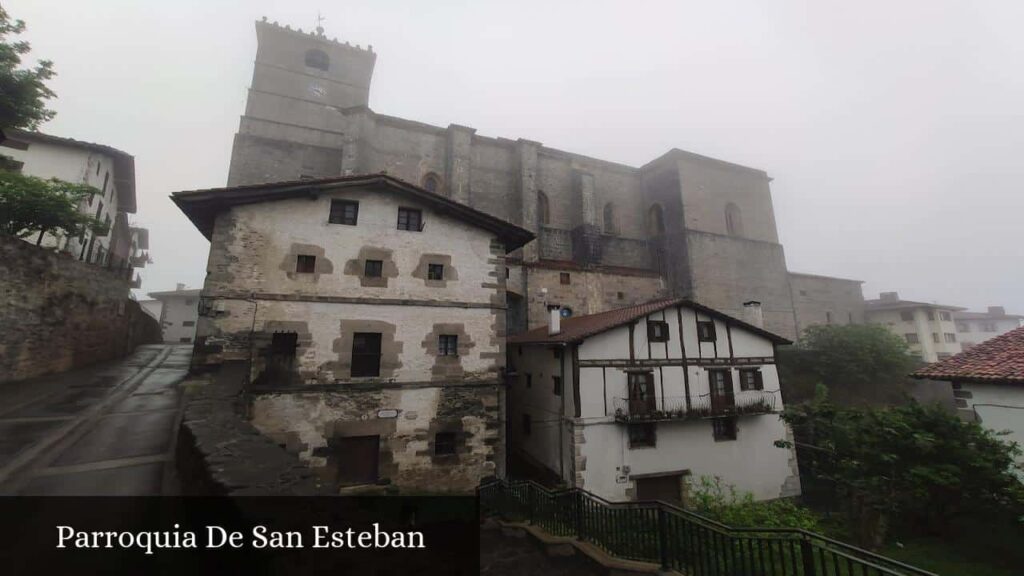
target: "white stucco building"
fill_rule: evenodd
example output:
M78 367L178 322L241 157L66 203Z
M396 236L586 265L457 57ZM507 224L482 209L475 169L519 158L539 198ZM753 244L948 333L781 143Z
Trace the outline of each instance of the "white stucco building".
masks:
M954 312L953 317L956 322L957 334L963 350L967 350L980 343L1020 327L1024 325L1024 316L1006 313L1005 308L1001 306L989 306L986 312L980 312L960 311Z
M194 343L198 318L198 306L201 289L186 289L185 284L178 283L175 290L149 293L149 296L160 303L159 310L159 319L163 334L163 340L167 343Z
M905 340L912 354L926 362L935 362L952 356L962 351L953 314L964 309L960 307L899 299L898 292L881 292L879 299L865 301L865 322L884 325L893 333Z
M912 376L918 378L951 382L959 413L966 419L978 422L995 431L1010 431L1002 439L1024 445L1024 327L1020 327L976 345L960 354L917 371ZM1024 456L1020 456L1019 463L1024 465Z
M775 346L789 341L760 328L760 303L747 303L752 322L741 321L687 299L663 299L631 307L562 320L553 314L552 325L527 332L509 340L509 366L513 372L508 390L511 451L529 467L540 470L570 486L581 487L609 500L684 500L687 480L714 475L761 500L799 494L799 480L794 453L774 446L774 442L788 437L788 429L778 416L783 407L774 357Z
M193 366L216 370L233 361L248 364L254 426L308 463L325 480L347 490L385 483L402 490L471 493L483 478L502 474L504 457L501 414L505 357L506 274L505 255L534 238L528 231L429 191L385 175L365 175L175 193L173 199L211 242L207 276L202 293Z
M134 157L110 146L39 133L19 130L5 130L0 141L0 152L14 160L13 168L24 174L47 179L56 178L67 182L94 186L99 192L81 203L80 211L107 223L110 227L106 234L87 233L77 238L58 237L51 234L26 239L32 242L65 251L84 261L113 268L128 269L139 266L138 251L132 247L134 235L127 216L136 212L136 199Z

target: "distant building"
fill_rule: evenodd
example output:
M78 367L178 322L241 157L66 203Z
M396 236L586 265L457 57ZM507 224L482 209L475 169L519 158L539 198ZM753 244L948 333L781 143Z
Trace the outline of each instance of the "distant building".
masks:
M869 300L865 302L865 317L867 322L885 326L893 333L905 339L912 354L926 362L934 362L948 358L962 351L958 338L953 314L964 309L960 307L913 301L901 300L896 292L882 292L878 300Z
M186 289L185 284L179 283L174 291L155 292L149 293L150 297L161 302L159 317L163 333L163 340L167 343L194 343L198 318L198 308L201 289Z
M128 215L136 212L136 198L134 157L110 146L33 132L9 129L4 131L0 152L14 160L10 168L25 174L47 179L54 178L73 183L90 185L98 189L99 193L80 203L80 211L107 223L110 227L106 235L86 233L76 238L60 237L50 234L28 239L43 246L57 248L72 254L80 260L112 268L133 269L133 236L137 237L128 221Z
M554 305L550 323L509 339L509 428L513 455L539 479L557 479L568 486L583 488L612 501L649 500L684 501L687 481L714 475L761 500L800 494L794 454L771 445L789 434L778 414L783 408L774 356L774 346L790 342L761 328L761 304L749 301L749 321L740 320L686 299L665 299L606 312L563 319Z
M952 382L953 392L961 416L970 421L977 421L995 431L1009 430L1010 434L1002 439L1024 445L1024 326L987 340L956 356L918 370L912 376L917 378ZM1017 460L1024 465L1024 455Z
M1024 315L1007 314L1003 306L989 306L987 312L979 312L961 311L955 312L953 316L956 323L958 337L964 351L968 350L975 345L1020 327L1024 325Z
M861 287L863 281L809 274L790 272L789 279L794 307L798 335L802 335L805 329L814 325L835 325L862 324L865 320L865 304Z

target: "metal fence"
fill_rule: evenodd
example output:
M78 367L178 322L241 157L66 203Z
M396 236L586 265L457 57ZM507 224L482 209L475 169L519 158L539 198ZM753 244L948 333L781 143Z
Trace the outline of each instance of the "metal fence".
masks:
M685 396L655 396L645 401L634 398L614 398L610 414L623 421L641 421L708 418L722 416L772 413L778 411L782 404L778 397L778 391L770 390L751 390L737 392L726 397L716 397L709 394Z
M496 481L479 487L480 506L484 513L518 521L527 521L556 536L571 536L592 544L619 558L660 564L661 568L696 576L874 576L878 575L937 576L932 573L814 533L797 529L733 528L663 502L642 502L612 503L582 489L550 490L530 481Z

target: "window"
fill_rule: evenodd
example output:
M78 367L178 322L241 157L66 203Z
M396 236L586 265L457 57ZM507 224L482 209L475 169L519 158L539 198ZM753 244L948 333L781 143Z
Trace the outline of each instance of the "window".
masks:
M306 51L305 56L305 65L309 67L318 69L325 72L329 70L329 57L324 51L317 49L311 49Z
M356 332L353 336L351 371L351 377L375 377L380 375L381 343L381 333L360 333Z
M648 225L650 236L659 236L663 234L665 230L663 212L661 206L656 204L649 209L648 218Z
M698 339L701 342L714 342L716 339L716 335L715 326L713 321L697 321Z
M937 359L939 360L943 360L951 357L953 355L949 353L937 353Z
M935 320L935 316L934 311L930 310L926 310L926 317L928 321L933 321Z
M569 285L571 282L571 277L570 273L565 272L561 272L559 277L560 279L560 284L565 285Z
M343 200L332 200L331 203L329 217L329 223L335 224L352 225L357 225L359 204L358 202Z
M458 356L458 335L439 335L438 340L438 354L441 356Z
M740 387L741 391L756 390L763 390L763 380L761 371L758 369L740 369L739 371Z
M296 268L296 273L315 273L315 267L316 257L313 255L303 255L297 255Z
M456 453L456 434L453 432L440 432L435 434L434 445L434 455L452 455Z
M523 414L521 422L522 422L522 430L524 435L527 436L531 435L532 429L532 417L528 414Z
M905 333L904 336L908 344L919 344L919 339L917 333Z
M101 200L98 205L98 206L95 217L96 219L100 219L102 210L103 208L103 203Z
M109 181L109 172L106 172L104 176L104 180L101 191L101 196L106 197L107 188Z
M380 278L382 274L383 261L379 260L371 260L367 259L364 264L364 276L371 278Z
M603 214L604 224L604 233L611 235L617 234L617 229L615 220L615 208L613 203L610 202L605 205Z
M669 339L669 330L668 323L663 321L654 321L648 320L647 324L648 332L648 339L652 342L667 342Z
M970 325L967 323L957 323L957 331L960 332L965 333L969 333L970 331Z
M189 298L185 300L185 305L187 306L191 306L195 305L196 302L195 299L193 299Z
M430 280L437 280L439 281L444 279L444 264L428 264L427 279Z
M547 225L550 223L549 202L547 195L541 191L537 191L537 214L538 222L542 225Z
M617 299L619 300L623 300L624 298L624 293L620 291L618 292L617 293Z
M186 327L190 327L195 326L195 321L183 321L182 326Z
M427 174L423 178L422 183L422 187L428 191L436 193L440 188L440 177L432 172Z
M725 212L725 216L727 232L730 236L742 236L743 232L742 221L740 209L735 203L729 203L726 207Z
M422 231L422 214L420 210L407 208L399 208L398 215L398 230L415 231Z
M826 311L826 324L832 324L833 320L831 311Z
M190 343L192 342L192 338L190 337L183 337L179 339L180 344L181 343Z
M939 314L940 319L943 321L951 321L952 319L951 315L949 312L941 311Z
M944 333L944 338L945 342L950 343L954 343L957 341L956 334L954 333Z
M982 323L981 331L986 332L996 332L997 328L995 323L984 323L983 325Z
M807 296L807 291L805 290L800 290L799 292L800 296Z
M509 267L505 267L505 278L508 279L510 278L510 269Z
M562 349L560 348L553 348L552 350L553 354L553 358L557 359L561 359L562 357Z
M557 376L552 376L553 386L553 391L554 395L558 396L562 396L562 381L561 377Z
M939 343L940 341L940 337L938 333L934 332L932 334L932 338L934 343Z
M532 374L527 373L525 376L526 378L526 388L532 388Z
M712 419L714 441L721 441L736 440L737 434L736 417L725 417L723 418L716 418Z
M910 311L902 311L901 313L900 311L900 316L901 320L906 321L913 321L913 313Z
M629 448L650 447L656 447L656 425L652 423L646 423L644 424L631 424L628 426L629 440Z

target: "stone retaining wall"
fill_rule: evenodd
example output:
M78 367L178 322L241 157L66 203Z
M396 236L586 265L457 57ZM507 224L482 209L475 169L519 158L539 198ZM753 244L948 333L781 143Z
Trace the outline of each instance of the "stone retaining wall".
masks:
M0 236L0 366L0 382L21 380L80 367L130 354L138 344L161 342L159 322L143 312L138 303L130 299L127 271L107 269L79 261L71 255L40 247L17 238Z

